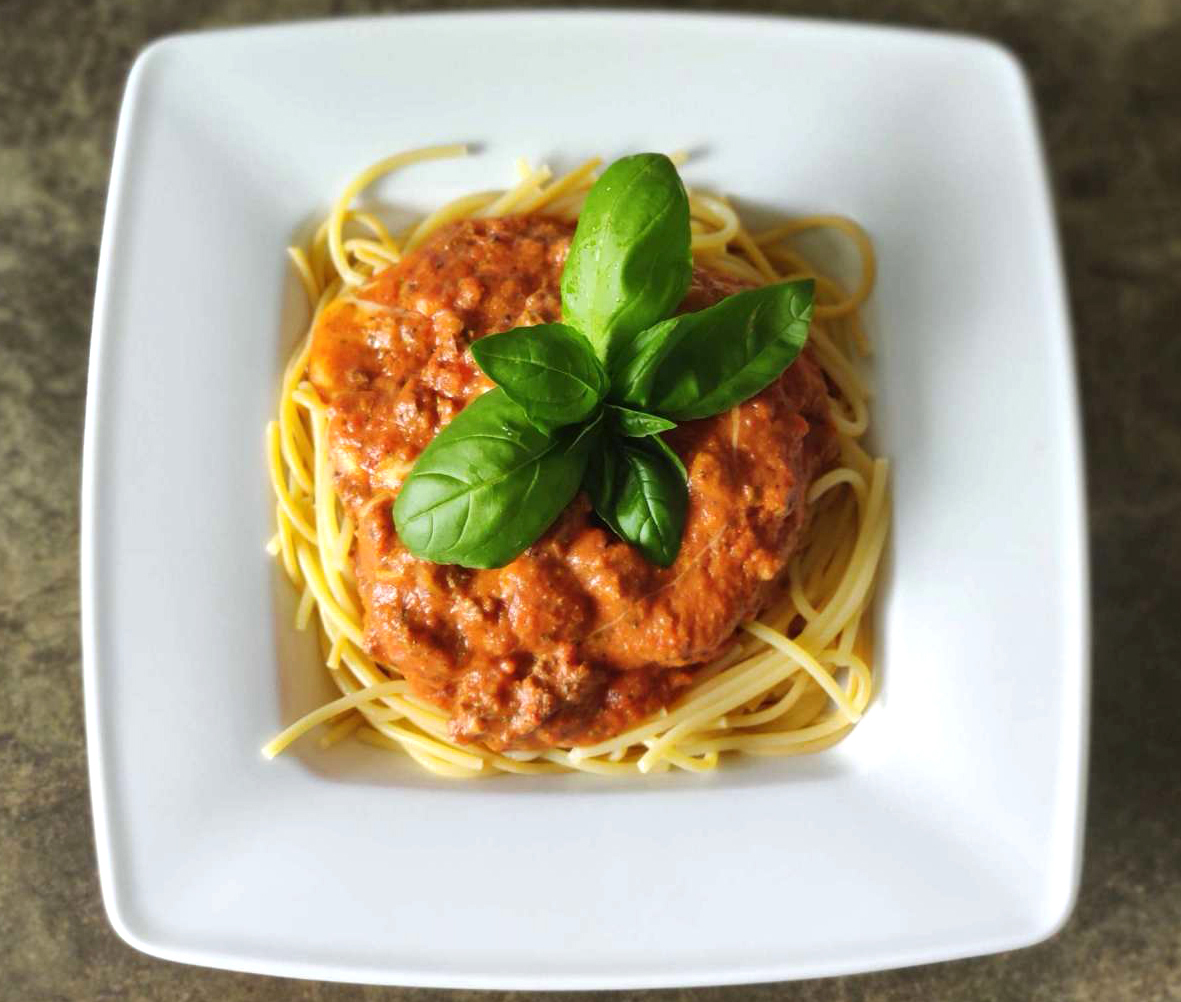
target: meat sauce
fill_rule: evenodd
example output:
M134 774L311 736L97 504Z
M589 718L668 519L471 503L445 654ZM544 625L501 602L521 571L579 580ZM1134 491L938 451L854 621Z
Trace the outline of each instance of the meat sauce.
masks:
M328 306L314 330L309 377L330 408L329 447L338 491L357 528L353 554L364 614L365 642L373 658L402 672L417 693L449 711L456 740L482 740L495 749L523 749L595 743L619 732L670 701L692 681L695 669L724 649L739 624L757 615L775 596L807 520L806 490L835 455L823 376L807 351L769 388L726 414L681 425L665 437L689 470L689 507L680 555L671 568L654 567L599 522L581 493L542 538L503 569L475 570L421 561L402 547L393 526L391 504L420 451L466 404L492 386L473 361L468 344L484 335L560 319L559 280L573 229L544 216L462 221L444 229L357 292ZM724 278L697 268L681 311L701 309L741 288Z

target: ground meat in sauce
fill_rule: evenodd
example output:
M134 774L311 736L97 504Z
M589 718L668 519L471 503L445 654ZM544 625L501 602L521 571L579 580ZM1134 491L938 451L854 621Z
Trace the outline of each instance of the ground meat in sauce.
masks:
M339 492L357 527L354 556L369 653L402 672L419 694L451 712L454 737L512 749L592 743L614 735L669 701L692 680L695 668L724 649L739 624L756 615L774 597L806 520L806 487L835 457L823 376L806 351L774 384L730 413L682 425L665 436L689 469L689 508L680 556L671 568L656 568L602 526L580 494L540 540L503 569L475 570L420 561L402 547L392 526L391 503L419 452L469 401L492 386L473 363L468 344L482 335L560 319L559 280L573 228L537 216L494 220L469 220L448 226L358 292L327 307L315 329L309 377L330 407L329 446ZM701 309L740 288L728 280L697 268L682 310Z

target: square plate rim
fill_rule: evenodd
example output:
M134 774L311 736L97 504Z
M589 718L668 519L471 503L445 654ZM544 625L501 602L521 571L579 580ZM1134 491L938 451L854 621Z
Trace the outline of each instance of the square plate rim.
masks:
M473 23L510 18L549 22L596 20L744 23L748 25L807 26L871 36L887 35L974 46L1000 56L1018 80L1039 160L1036 166L1049 219L1058 297L1069 370L1064 377L1073 390L1069 403L1070 440L1058 444L1071 458L1077 495L1074 502L1078 533L1074 543L1082 572L1074 600L1079 612L1078 687L1080 715L1074 756L1079 768L1073 794L1075 822L1067 893L1052 912L1051 921L1019 930L987 947L988 952L1030 945L1055 934L1066 922L1077 898L1081 869L1087 774L1090 686L1089 560L1077 370L1060 248L1040 131L1026 73L1012 51L993 40L962 32L830 20L822 18L711 12L511 9L495 11L445 11L312 20L182 32L157 39L140 51L129 74L120 110L100 250L90 351L83 451L80 564L84 695L89 775L101 889L106 911L117 933L134 948L162 958L226 969L308 978L447 988L564 989L650 988L745 983L866 971L980 954L979 946L940 951L922 950L870 968L856 960L812 970L770 963L761 969L724 970L714 975L680 978L656 972L650 976L545 976L535 981L518 977L440 974L392 981L381 967L344 971L291 963L254 962L248 957L212 955L157 940L137 926L121 905L116 861L111 842L112 808L100 732L102 702L96 665L100 625L96 617L95 512L99 484L95 458L102 427L102 402L110 393L101 375L110 339L107 298L121 226L130 138L147 66L168 50L195 43L204 47L227 38L338 29L345 25L446 21Z

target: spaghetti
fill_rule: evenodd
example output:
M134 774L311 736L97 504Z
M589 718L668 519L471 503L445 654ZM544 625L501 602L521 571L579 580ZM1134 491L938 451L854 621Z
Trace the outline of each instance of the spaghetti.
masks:
M868 388L857 366L870 347L858 312L874 285L873 247L857 223L837 215L800 218L761 233L749 233L726 198L690 190L692 250L698 265L757 285L812 276L817 296L809 343L832 391L829 406L839 446L839 464L813 482L806 498L814 510L806 540L789 563L785 594L756 621L743 624L725 654L697 670L692 684L673 704L610 739L589 746L499 752L478 743L460 744L449 738L447 713L415 694L393 666L378 664L365 650L359 598L350 558L355 527L336 497L327 446L328 409L306 377L313 331L323 310L402 258L440 228L465 217L540 214L575 222L601 161L588 161L562 177L520 161L516 187L467 195L437 209L398 238L376 216L351 207L364 187L398 167L466 153L464 146L436 146L387 157L351 180L306 249L287 250L311 306L311 324L283 374L277 418L267 426L267 458L276 501L277 531L268 546L300 593L295 624L302 630L314 624L327 670L342 696L296 721L263 748L269 758L315 727L327 725L320 742L324 747L349 736L406 754L433 773L458 779L493 774L580 771L612 775L713 769L724 752L766 755L802 754L827 748L843 738L861 718L873 694L872 606L875 580L889 525L888 465L860 444L869 427ZM792 241L801 231L832 228L853 242L861 258L861 277L850 295L835 278L819 273Z

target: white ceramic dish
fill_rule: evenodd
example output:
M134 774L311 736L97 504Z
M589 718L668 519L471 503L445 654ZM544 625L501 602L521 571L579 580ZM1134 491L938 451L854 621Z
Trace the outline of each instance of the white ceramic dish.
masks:
M1082 473L1070 337L1052 215L1031 101L1019 65L996 45L964 37L803 21L660 15L514 13L347 21L185 36L154 44L135 64L121 114L99 274L85 441L82 571L87 730L101 883L111 923L129 943L154 955L211 966L323 979L461 987L600 988L742 982L870 970L1025 946L1054 932L1071 910L1079 874L1087 705L1087 614ZM579 777L449 784L366 747L302 748L270 764L258 752L265 738L328 694L306 638L290 629L291 598L262 548L273 527L261 445L282 361L306 319L283 255L355 169L397 149L459 139L481 144L478 157L411 169L380 190L399 213L424 209L455 193L507 183L517 154L566 166L587 155L691 147L690 181L725 190L756 211L836 210L859 218L876 240L882 268L870 318L876 340L877 444L896 464L892 557L881 611L883 692L866 721L842 746L813 758L730 764L715 776L663 775L644 784Z

